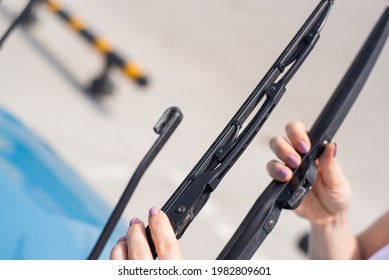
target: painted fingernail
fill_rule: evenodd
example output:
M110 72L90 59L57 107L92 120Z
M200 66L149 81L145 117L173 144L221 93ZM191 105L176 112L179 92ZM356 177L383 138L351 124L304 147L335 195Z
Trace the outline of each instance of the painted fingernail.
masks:
M285 179L287 177L288 173L285 169L281 169L277 171L278 176L282 179Z
M158 214L159 210L159 209L155 207L151 207L153 208L150 208L149 213L150 216L154 216Z
M117 241L117 243L124 241L128 240L127 239L126 236L121 236Z
M129 224L130 226L134 224L136 224L140 222L140 219L136 217L135 217L131 219Z
M337 153L337 143L334 143L335 148L334 146L334 152L333 157L336 157Z
M300 150L300 152L305 153L307 153L309 150L309 146L305 143L306 142L302 140L298 142L298 147Z
M286 159L287 162L289 166L293 168L297 168L299 166L300 162L300 161L297 157L293 155L289 155Z

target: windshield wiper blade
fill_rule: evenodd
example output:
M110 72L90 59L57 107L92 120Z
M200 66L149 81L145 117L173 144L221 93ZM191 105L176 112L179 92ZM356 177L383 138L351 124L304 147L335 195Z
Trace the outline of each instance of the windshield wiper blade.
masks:
M323 0L318 5L267 73L203 156L168 200L161 209L166 213L169 218L177 238L181 237L187 228L206 203L210 195L217 187L225 175L242 154L269 116L286 90L286 86L302 64L315 45L319 38L320 31L327 17L333 2ZM147 231L150 247L155 258L157 257L148 226ZM254 113L255 108L257 111L247 126L241 131L244 123L250 115ZM266 98L262 104L262 98Z
M295 209L301 202L310 189L316 177L317 171L315 160L320 156L324 149L326 144L330 142L354 103L367 79L384 45L389 33L389 8L387 8L375 26L347 72L324 108L313 125L309 133L312 145L311 150L302 157L302 163L293 173L292 179L288 182L284 183L273 180L259 197L254 204L230 240L216 259L251 259L264 240L275 226L282 209Z

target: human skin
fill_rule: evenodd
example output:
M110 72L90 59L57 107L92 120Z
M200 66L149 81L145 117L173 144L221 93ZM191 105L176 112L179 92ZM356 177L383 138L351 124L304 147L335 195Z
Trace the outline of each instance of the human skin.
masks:
M328 143L317 162L318 174L311 190L295 211L298 215L308 220L311 225L311 229L309 241L309 258L314 259L367 259L378 250L389 243L389 211L361 233L356 235L351 232L349 222L349 214L352 197L351 187L343 171L336 158L337 147L336 143ZM301 161L301 156L309 151L311 145L307 131L304 125L298 121L291 121L286 126L286 137L276 136L270 140L270 147L279 160L271 160L267 165L268 174L276 180L285 182L290 180L292 176L292 169L298 167ZM154 207L149 210L148 220L151 233L159 259L183 259L180 247L168 218L164 212ZM136 260L145 259L153 259L147 240L144 222L134 217L130 223L126 236L120 239L111 252L111 259L123 260L128 259Z
M158 208L152 207L149 211L148 222L151 234L159 260L172 260L183 259L179 244L172 228L169 220L165 213ZM150 260L154 259L152 253L148 244L144 222L137 218L132 218L126 236L120 238L111 251L110 259L115 260Z
M311 190L301 204L295 211L300 216L308 220L311 225L311 229L309 241L309 257L313 259L366 259L389 242L389 212L385 213L382 217L361 233L356 235L351 232L349 222L349 214L352 197L352 191L349 183L343 171L336 158L337 144L327 144L323 153L317 161L318 169L318 175ZM274 179L286 182L292 178L292 170L300 164L301 158L300 154L304 154L309 151L311 144L305 127L300 121L291 121L285 126L286 137L276 136L270 140L270 148L279 159L268 162L267 171Z

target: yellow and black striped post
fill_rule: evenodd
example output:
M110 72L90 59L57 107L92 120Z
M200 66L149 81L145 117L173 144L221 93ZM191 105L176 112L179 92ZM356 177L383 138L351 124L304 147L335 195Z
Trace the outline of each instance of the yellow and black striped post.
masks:
M116 66L122 69L125 75L126 75L135 81L138 85L145 86L147 83L147 79L143 71L139 65L131 61L123 59L113 48L109 42L105 39L101 37L95 36L90 30L86 28L84 22L77 17L71 15L67 10L63 8L61 4L55 1L51 0L43 0L50 10L56 14L63 20L68 23L70 27L78 33L101 53L106 56L107 60L107 64L105 69L103 75L107 75L108 71L112 66Z

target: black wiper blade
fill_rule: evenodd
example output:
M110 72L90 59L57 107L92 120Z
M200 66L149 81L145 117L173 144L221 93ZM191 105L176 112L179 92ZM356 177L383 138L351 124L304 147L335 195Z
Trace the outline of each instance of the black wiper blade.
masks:
M340 126L343 120L346 116L354 101L364 85L387 39L389 30L388 18L389 14L387 7L378 21L355 59L342 80L336 89L333 95L319 117L313 125L310 131L312 141L316 142L320 142L320 139L314 138L319 135L326 134L328 138L326 140L330 141ZM338 100L342 100L342 103L332 101L337 99ZM335 118L331 118L329 117L336 114Z
M212 193L225 175L245 150L267 119L286 90L286 86L302 64L320 37L319 33L325 21L333 2L322 0L273 65L210 147L161 209L168 215L177 238L181 237L186 229L203 207ZM254 113L255 108L257 110L254 116L241 132L243 125L249 116ZM150 245L155 258L156 255L148 227L147 229ZM261 104L262 98L266 99Z
M259 197L250 210L230 240L216 259L250 259L276 224L282 209L294 209L298 206L310 189L316 177L317 171L315 161L322 153L326 144L330 142L354 103L367 79L385 43L389 33L389 8L387 8L375 26L347 72L313 125L309 133L312 145L311 151L303 156L301 166L294 171L292 179L288 182L284 183L273 180Z

